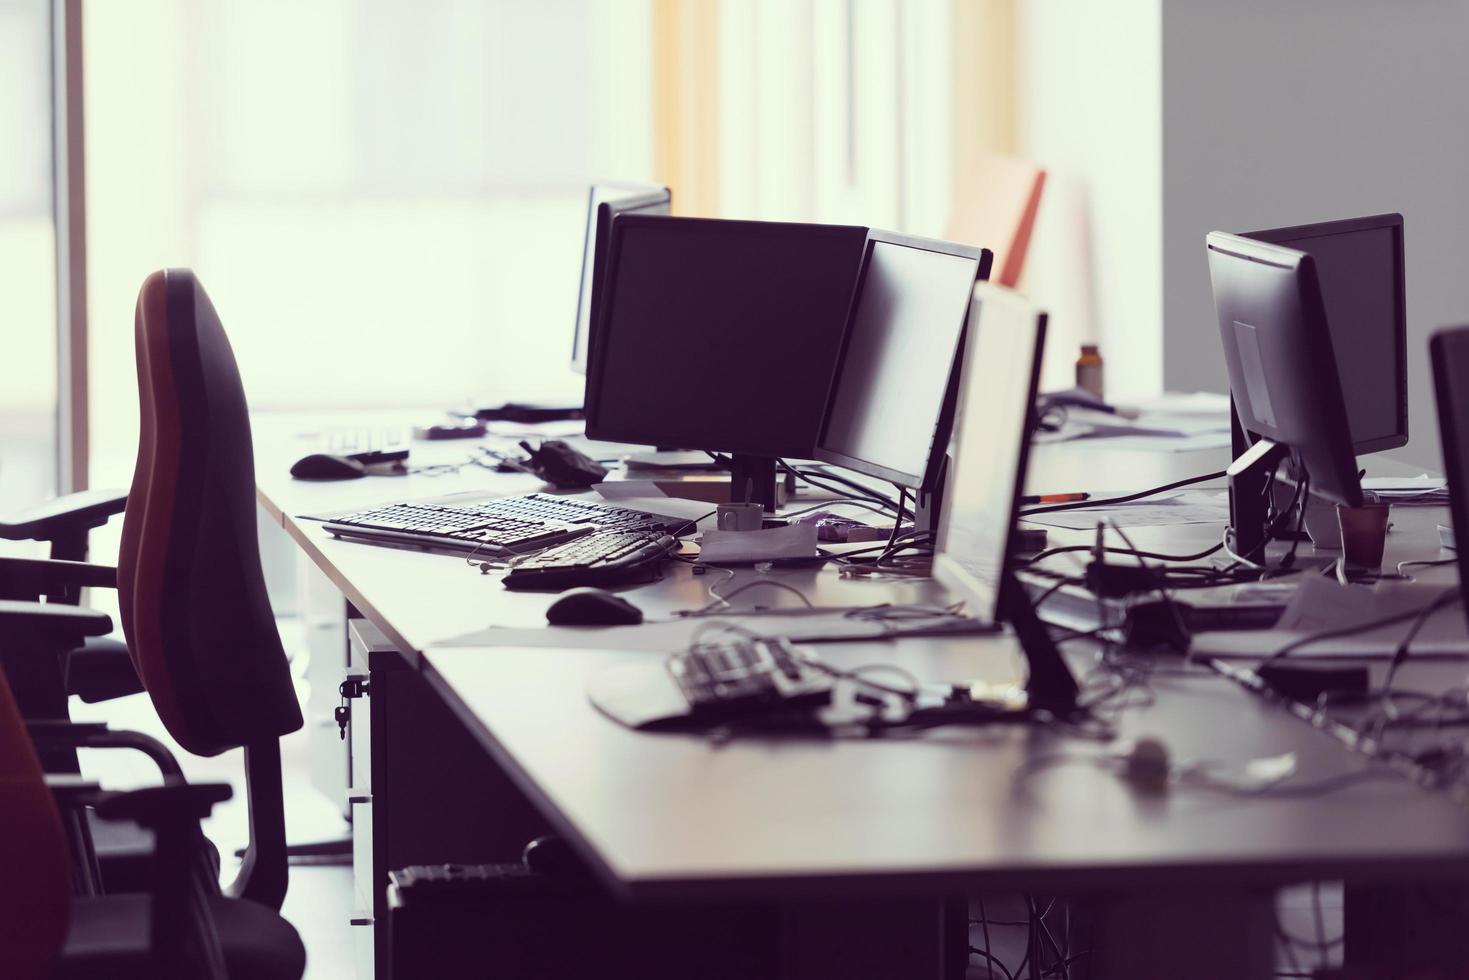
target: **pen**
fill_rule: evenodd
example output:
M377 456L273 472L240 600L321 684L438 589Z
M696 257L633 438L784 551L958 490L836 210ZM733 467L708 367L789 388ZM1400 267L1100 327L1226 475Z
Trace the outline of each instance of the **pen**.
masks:
M1083 492L1070 493L1033 495L1022 496L1021 505L1081 502L1090 499L1090 494Z

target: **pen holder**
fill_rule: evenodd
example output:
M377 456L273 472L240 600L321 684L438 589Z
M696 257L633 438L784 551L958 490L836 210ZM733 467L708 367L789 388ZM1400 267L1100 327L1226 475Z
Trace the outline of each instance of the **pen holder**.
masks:
M1389 523L1391 504L1374 502L1356 508L1337 506L1337 518L1342 542L1343 562L1349 566L1376 570L1381 567L1385 546L1385 539Z

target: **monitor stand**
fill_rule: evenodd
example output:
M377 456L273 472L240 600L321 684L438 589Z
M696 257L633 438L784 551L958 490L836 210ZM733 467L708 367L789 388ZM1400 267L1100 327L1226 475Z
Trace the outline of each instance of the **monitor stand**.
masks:
M1007 570L1001 574L999 616L1011 625L1019 642L1028 665L1028 677L1025 685L1028 707L1045 710L1059 717L1067 717L1076 712L1080 688L1045 625L1039 618L1027 593L1012 571Z
M1270 539L1269 526L1270 503L1266 494L1272 474L1289 455L1288 447L1268 439L1260 439L1235 458L1226 471L1229 489L1230 529L1234 556L1259 564L1264 564L1265 548Z
M937 535L950 465L950 457L946 454L941 461L937 471L933 489L928 491L917 491L914 496L913 528L915 533L929 532L931 536Z
M754 502L760 503L766 512L774 512L778 506L776 471L776 460L772 457L749 455L736 453L730 456L731 486L730 501L736 503Z

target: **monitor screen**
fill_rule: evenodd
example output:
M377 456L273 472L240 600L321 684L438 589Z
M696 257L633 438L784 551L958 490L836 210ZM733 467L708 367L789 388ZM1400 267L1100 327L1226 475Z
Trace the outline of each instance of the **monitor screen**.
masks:
M982 283L974 288L955 426L955 452L935 547L934 576L947 588L966 600L968 614L990 622L1000 622L1001 576L1011 558L1012 541L1024 480L1047 316L1018 294Z
M587 435L594 439L755 455L809 457L813 452L866 238L862 227L624 215L613 224L605 293L587 383Z
M937 474L939 457L946 451L952 420L952 378L975 281L987 275L989 254L981 249L872 231L866 247L866 254L833 383L823 430L817 446L817 457L912 489L930 487Z
M1348 422L1355 451L1359 454L1404 446L1408 438L1408 408L1406 372L1406 330L1402 215L1394 214L1248 233L1245 237L1281 245L1313 256L1343 391L1352 393L1347 403Z
M573 340L572 365L574 370L585 374L596 299L594 288L599 266L605 258L607 230L613 218L622 213L668 214L671 206L671 192L666 188L654 185L610 184L594 184L590 190L584 242L582 270Z
M1469 327L1461 326L1438 331L1430 340L1430 355L1436 398L1440 439L1449 492L1451 521L1454 530L1461 591L1469 588ZM1469 617L1469 601L1465 601L1464 612Z
M1361 494L1343 394L1335 369L1334 345L1327 324L1312 257L1303 252L1215 231L1207 237L1207 252L1220 335L1239 423L1249 433L1289 448L1304 469L1311 491L1348 506L1361 506Z

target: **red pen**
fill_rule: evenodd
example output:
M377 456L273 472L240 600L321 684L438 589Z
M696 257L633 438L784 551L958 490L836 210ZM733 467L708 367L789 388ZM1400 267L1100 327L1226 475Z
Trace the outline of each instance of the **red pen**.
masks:
M1081 502L1090 499L1090 494L1083 492L1071 493L1032 495L1023 496L1021 501L1023 505Z

